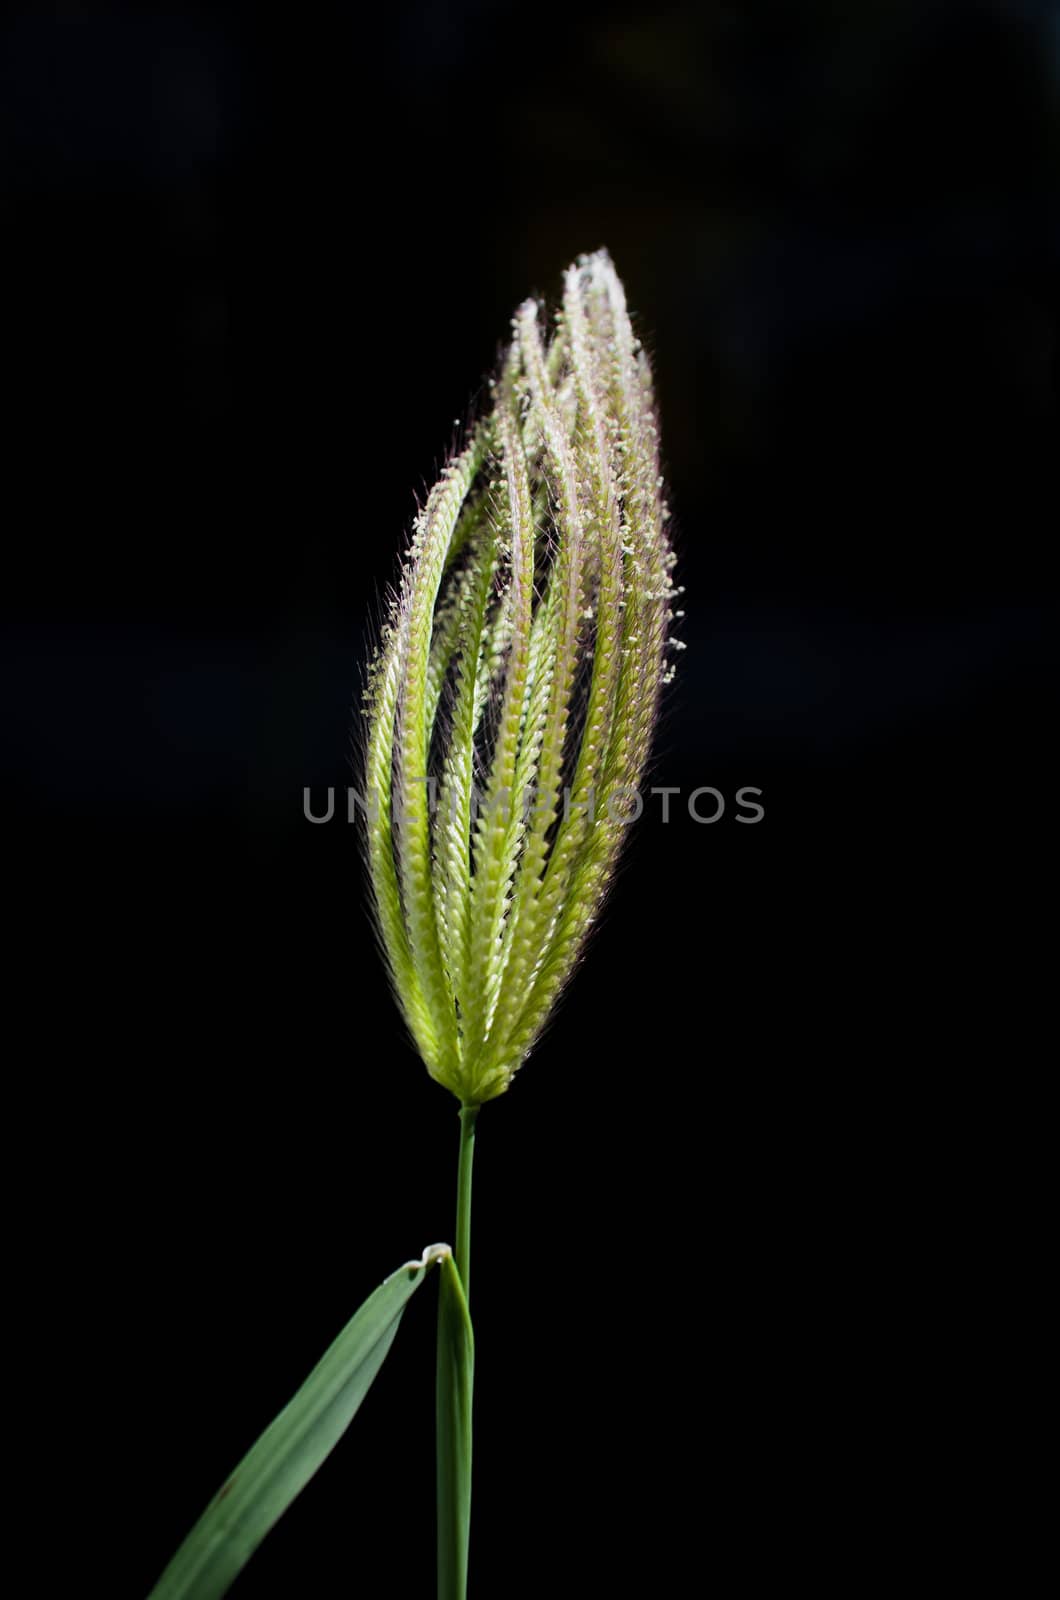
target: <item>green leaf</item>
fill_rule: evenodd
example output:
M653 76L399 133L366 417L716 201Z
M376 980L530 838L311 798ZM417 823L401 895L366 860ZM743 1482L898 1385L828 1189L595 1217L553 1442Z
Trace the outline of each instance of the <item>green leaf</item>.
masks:
M438 1600L462 1600L466 1597L471 1495L472 1413L474 1346L472 1326L462 1282L451 1255L441 1263L437 1372L437 1422Z
M224 1594L263 1539L315 1473L347 1428L388 1353L406 1304L434 1263L450 1261L449 1245L428 1247L420 1262L408 1262L384 1281L357 1311L286 1407L280 1412L228 1478L172 1558L148 1600L215 1600Z

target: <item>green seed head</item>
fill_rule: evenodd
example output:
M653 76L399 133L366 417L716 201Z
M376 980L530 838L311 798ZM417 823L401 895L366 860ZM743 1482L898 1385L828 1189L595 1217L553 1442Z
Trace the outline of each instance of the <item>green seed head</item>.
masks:
M466 1103L478 1104L503 1092L536 1041L578 957L611 878L647 759L667 665L673 587L649 364L631 329L622 287L607 254L601 251L567 270L563 303L550 340L532 300L513 317L513 340L490 392L491 406L431 492L420 516L369 676L365 773L368 860L378 930L400 1009L429 1072Z

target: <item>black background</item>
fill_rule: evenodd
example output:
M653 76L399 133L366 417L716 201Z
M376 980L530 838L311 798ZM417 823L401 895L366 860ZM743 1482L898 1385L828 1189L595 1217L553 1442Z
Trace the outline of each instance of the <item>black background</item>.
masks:
M10 1060L14 1251L31 1266L18 1318L46 1377L40 1588L66 1555L107 1595L142 1597L196 1513L366 1293L401 1261L452 1232L456 1108L407 1048L373 948L355 835L342 816L361 662L405 533L526 294L556 298L564 265L606 243L654 360L688 620L653 781L722 791L727 812L709 827L649 807L588 960L512 1093L482 1113L476 1178L474 1295L478 1350L474 1594L748 1592L797 1576L838 1595L989 1557L1003 1545L996 1437L1008 1426L985 1331L1019 1298L1009 1218L1034 1214L1041 1171L1025 1153L1044 1059L1026 1020L1047 976L1028 933L1046 892L1053 659L1046 576L1056 526L1058 17L1047 3L634 6L435 7L17 6L2 30L5 453L4 750L15 956ZM433 1581L433 1285L420 1292L350 1435L236 1584L235 1595L431 1594ZM303 819L304 786L340 791L327 827ZM762 789L763 822L735 821L739 786Z

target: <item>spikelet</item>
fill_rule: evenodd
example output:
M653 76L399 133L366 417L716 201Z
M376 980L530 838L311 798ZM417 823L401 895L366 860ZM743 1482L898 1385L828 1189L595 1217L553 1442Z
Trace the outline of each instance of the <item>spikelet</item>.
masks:
M468 1105L503 1093L536 1041L576 961L606 892L627 829L629 805L645 769L668 663L674 589L649 364L632 333L622 286L605 251L567 270L562 310L549 340L535 302L524 303L512 321L512 342L491 392L491 408L444 471L417 519L401 582L369 674L364 781L369 872L380 940L401 1012L429 1072Z

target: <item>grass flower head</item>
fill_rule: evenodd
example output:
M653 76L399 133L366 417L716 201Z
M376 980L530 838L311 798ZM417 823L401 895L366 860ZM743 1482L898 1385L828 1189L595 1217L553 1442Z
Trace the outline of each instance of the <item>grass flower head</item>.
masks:
M378 931L400 1009L429 1072L470 1106L504 1092L543 1028L595 919L614 869L649 752L668 660L674 590L649 363L632 330L621 284L605 251L567 270L562 308L549 335L536 302L525 302L513 319L511 345L464 451L448 463L415 523L412 542L368 678L365 770L368 862Z

